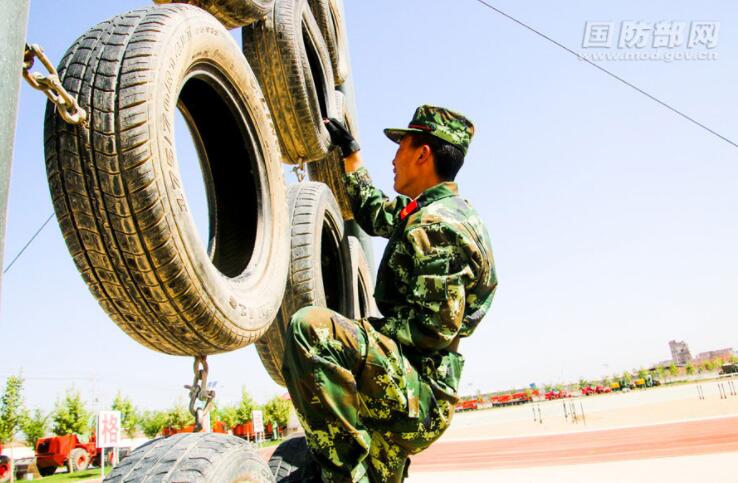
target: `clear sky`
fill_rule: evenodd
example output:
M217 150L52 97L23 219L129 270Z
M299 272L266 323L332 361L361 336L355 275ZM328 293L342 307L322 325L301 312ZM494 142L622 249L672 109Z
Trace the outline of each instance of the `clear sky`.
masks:
M473 337L460 344L467 361L461 387L467 393L596 377L670 358L668 340L687 340L693 353L738 345L738 150L472 0L453 1L429 0L345 0L363 154L377 185L391 192L391 162L395 147L381 133L381 128L406 126L417 104L442 104L466 113L477 125L477 134L458 180L461 192L478 208L491 233L500 282L493 308ZM49 409L67 386L75 385L89 402L95 395L106 406L119 389L143 408L166 408L187 393L181 386L191 382L191 360L159 354L137 345L112 323L91 296L72 263L56 223L52 221L4 278L0 322L0 379L23 370L28 405ZM738 4L722 1L500 1L491 3L581 52L586 22L609 22L619 31L624 21L657 22L720 22L715 61L601 61L603 65L734 140L738 139ZM5 264L23 245L52 211L45 173L42 134L44 96L23 85L9 204ZM75 38L96 23L126 10L148 5L145 1L32 0L28 38L57 62ZM211 358L211 375L222 402L237 400L242 384L261 401L284 391L270 381L252 346L234 353ZM196 173L184 177L192 205L204 204ZM197 165L189 158L186 137L177 136L184 171ZM684 44L661 52L705 52L704 46L688 47ZM636 47L617 48L617 35L613 47L598 52L641 52ZM383 243L375 245L378 260Z

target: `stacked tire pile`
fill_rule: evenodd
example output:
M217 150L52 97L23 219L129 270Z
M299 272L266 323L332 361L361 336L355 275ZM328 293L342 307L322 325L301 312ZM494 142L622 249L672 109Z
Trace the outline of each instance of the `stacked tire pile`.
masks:
M58 68L63 85L90 115L86 126L67 126L48 104L44 128L47 172L55 210L66 244L85 282L108 315L132 338L155 351L176 355L201 356L236 350L254 342L267 371L278 384L284 384L281 374L284 334L291 314L304 305L324 305L353 318L376 314L372 296L372 279L361 242L345 234L345 223L352 218L342 180L342 164L323 124L324 117L340 117L357 133L342 0L155 0L162 5L121 14L90 29L69 48ZM238 438L209 434L186 434L152 442L129 455L105 481L273 481L270 473ZM199 156L208 200L209 238L206 247L199 239L182 184L174 141L174 120L177 109L185 119ZM283 164L306 166L311 180L285 186ZM226 28L242 27L243 49L238 46Z

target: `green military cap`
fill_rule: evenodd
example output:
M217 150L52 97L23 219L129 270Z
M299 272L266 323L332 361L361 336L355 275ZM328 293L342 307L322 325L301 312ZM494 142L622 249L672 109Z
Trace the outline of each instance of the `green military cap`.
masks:
M445 108L427 105L421 105L416 111L407 129L397 128L383 130L388 138L397 143L408 133L427 133L458 147L466 155L470 143L474 133L474 125L463 115Z

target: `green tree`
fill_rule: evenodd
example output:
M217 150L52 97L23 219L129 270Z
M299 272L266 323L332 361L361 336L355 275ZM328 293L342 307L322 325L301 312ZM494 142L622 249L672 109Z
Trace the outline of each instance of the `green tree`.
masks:
M632 376L630 372L626 371L624 371L622 375L622 379L624 380L626 384L630 384L632 380Z
M19 376L11 376L6 379L5 388L0 399L0 443L12 441L16 432L21 429L21 425L25 415L22 392L23 390L23 379Z
M714 369L714 365L712 360L707 360L702 363L702 368L706 371L711 371Z
M58 400L52 417L53 423L53 427L52 431L57 435L75 434L80 435L85 435L89 432L91 414L86 408L84 403L78 390L71 388L67 390L63 403Z
M551 392L553 388L552 384L544 384L544 390L546 393Z
M679 374L679 369L673 361L668 368L670 376L673 377L677 377ZM690 363L687 365L691 365L691 361Z
M688 362L685 369L687 375L693 375L695 372L695 368L692 362Z
M644 378L646 378L648 374L648 372L645 368L641 367L638 371L638 373L637 374L639 379Z
M26 439L27 444L34 449L37 441L48 433L49 419L49 415L43 413L40 409L36 408L33 413L33 415L26 415L23 420L21 427Z
M178 403L166 413L166 427L167 427L179 430L186 426L194 423L194 418L186 407L179 403Z
M159 434L166 424L167 420L167 414L162 411L144 411L139 418L139 425L144 434L149 438L154 438Z
M612 381L610 377L608 376L604 376L602 379L602 384L604 387L608 387L611 386Z
M589 386L590 384L590 382L583 378L580 378L578 385L579 389L584 389L584 388Z
M217 408L217 420L221 421L229 428L233 428L237 424L238 414L238 408L233 405L228 405L221 408Z
M272 423L279 427L283 427L287 425L289 418L291 403L289 400L285 400L278 396L268 401L264 406L264 419L266 423Z
M258 409L258 406L248 393L244 386L242 389L242 398L237 408L236 415L236 424L243 424L248 422L252 420L252 414L255 409Z
M656 375L657 380L665 380L665 376L666 372L665 368L663 366L659 365L660 366L657 366L655 371Z
M129 438L133 438L135 435L139 420L138 422L139 417L130 399L122 396L122 395L119 391L115 397L111 409L113 410L120 411L122 427L124 431Z
M730 363L734 364L738 363L738 355L733 354L733 355L730 356Z

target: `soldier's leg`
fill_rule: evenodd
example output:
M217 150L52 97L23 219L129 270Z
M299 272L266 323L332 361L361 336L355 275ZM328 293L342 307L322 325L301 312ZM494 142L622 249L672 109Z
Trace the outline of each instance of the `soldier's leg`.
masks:
M367 349L367 336L361 325L327 309L314 307L300 309L292 318L286 338L283 372L290 394L306 433L307 440L313 454L321 465L324 481L368 481L366 459L371 442L371 437L359 418L359 399L355 374L361 373Z

